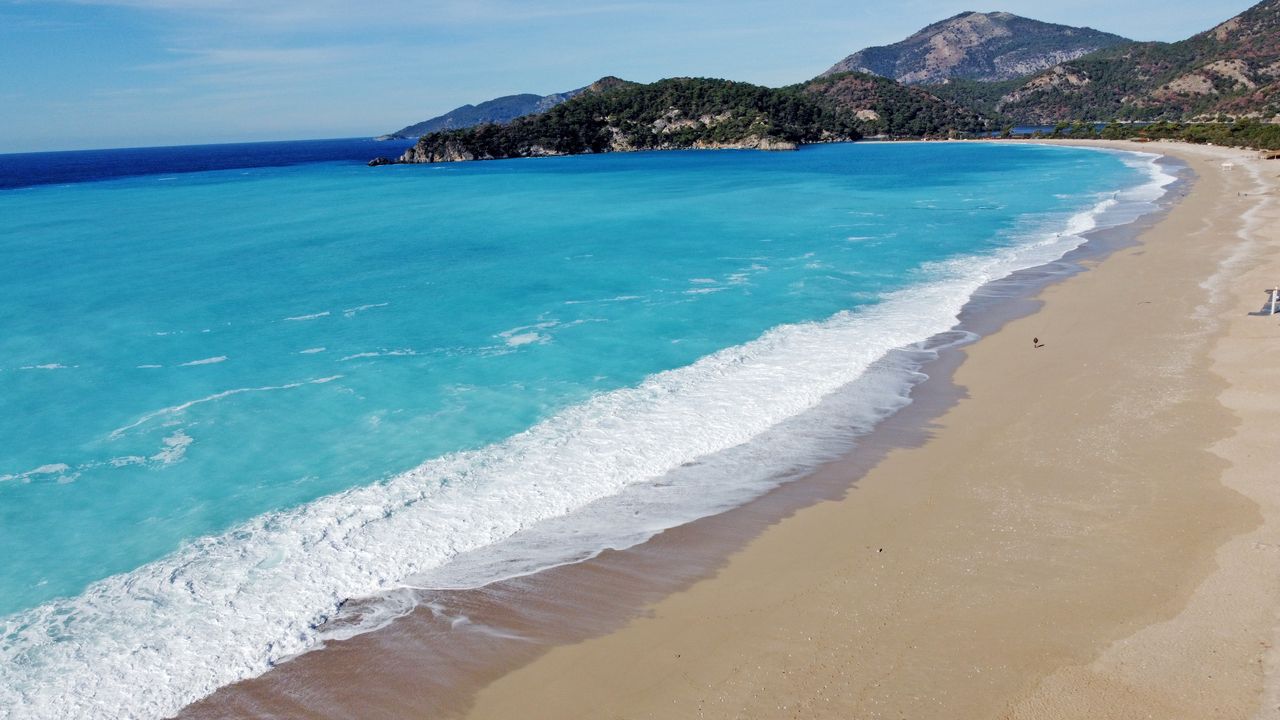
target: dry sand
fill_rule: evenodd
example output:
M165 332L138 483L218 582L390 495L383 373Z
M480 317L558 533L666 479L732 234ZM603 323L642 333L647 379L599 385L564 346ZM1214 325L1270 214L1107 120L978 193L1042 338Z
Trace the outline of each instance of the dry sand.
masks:
M970 346L955 379L967 395L938 420L928 443L891 452L841 500L821 502L775 524L737 553L714 575L660 601L619 631L552 650L482 688L469 715L476 718L1148 718L1280 718L1276 627L1280 591L1280 317L1257 316L1268 288L1280 281L1280 209L1275 201L1280 163L1259 161L1254 153L1178 144L1116 145L1181 157L1199 175L1189 194L1133 246L1042 292L1043 308Z
M1258 162L1252 153L1181 145L1112 145L1177 155L1199 175L1190 192L1135 245L1040 293L1044 306L1031 315L1026 300L969 318L987 327L1013 314L1025 314L959 353L945 353L920 399L862 441L857 454L733 511L665 532L636 548L471 591L440 591L429 604L390 626L303 656L187 708L181 717L434 718L467 714L477 718L1219 718L1280 717L1280 656L1274 654L1280 582L1280 317L1254 315L1280 277L1277 190L1280 162Z

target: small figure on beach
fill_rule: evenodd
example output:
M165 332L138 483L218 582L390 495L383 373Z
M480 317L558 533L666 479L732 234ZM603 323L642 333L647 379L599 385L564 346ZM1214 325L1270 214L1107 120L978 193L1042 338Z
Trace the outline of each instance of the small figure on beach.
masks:
M1033 348L1039 349L1045 345L1039 341L1041 340L1037 337L1033 337Z

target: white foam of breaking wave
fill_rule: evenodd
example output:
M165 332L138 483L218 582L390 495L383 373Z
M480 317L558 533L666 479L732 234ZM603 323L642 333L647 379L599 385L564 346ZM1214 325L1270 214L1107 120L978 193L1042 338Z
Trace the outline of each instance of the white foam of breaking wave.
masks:
M180 461L184 458L187 448L192 444L193 439L180 429L163 439L164 448L149 458L152 462L157 462L163 465L169 465Z
M227 356L216 356L187 362L179 364L179 367L187 367L198 366L221 363L227 360Z
M53 475L54 476L63 476L67 474L71 471L71 467L65 463L48 463L21 473L16 473L0 475L0 482L15 481L28 481L36 477Z
M633 295L621 295L613 297L594 300L567 300L562 303L568 305L588 304L599 303L623 302L643 299L643 296Z
M145 464L149 458L138 456L122 456L113 458L107 461L107 465L116 468Z
M781 422L746 443L688 462L646 482L639 482L563 516L536 523L506 541L470 551L409 581L416 589L471 588L592 557L608 549L623 549L640 543L665 529L736 507L848 450L859 436L908 403L910 387L926 377L915 369L943 348L975 339L973 333L955 332L937 342L893 352L850 383L824 398L813 408ZM386 624L407 611L402 597L389 597L387 602L371 603L337 623L335 629L323 628L322 638L339 639Z
M184 458L187 449L195 440L179 429L162 439L163 446L159 451L148 457L134 455L114 457L103 460L94 460L80 463L73 467L65 463L50 463L23 473L0 475L0 482L9 481L31 482L36 480L45 481L52 480L59 483L71 482L84 472L102 468L112 468L116 469L133 466L149 465L162 467L176 463Z
M436 572L462 553L481 551L539 525L651 485L694 462L712 466L737 453L776 472L790 464L787 425L818 410L896 350L949 330L969 297L984 284L1021 268L1051 262L1083 241L1077 234L1097 225L1107 201L1072 219L1071 233L1050 233L988 256L934 266L927 285L888 295L881 303L823 321L777 327L756 340L712 354L686 367L651 376L637 386L598 395L496 445L437 458L383 483L357 488L290 510L258 517L222 535L195 540L167 558L95 583L78 597L53 601L0 620L0 703L15 718L162 717L228 683L265 672L275 662L317 646L323 637L322 624L350 598L376 597ZM697 487L703 495L740 492L729 472ZM891 408L901 392L884 392L881 404ZM655 527L628 529L636 537L662 529Z
M325 352L327 348L323 347L314 347L299 351L299 354L315 354Z
M287 317L283 319L286 321L305 321L323 318L331 315L330 311L321 311L323 312Z
M387 307L391 304L388 302L366 304L343 310L344 317L351 318L359 313L367 310Z
M324 384L342 378L341 374L326 377L274 386L238 388L223 391L176 405L163 408L144 414L132 423L112 430L109 434L109 438L114 439L121 437L126 432L157 418L177 415L196 405L212 402L243 393L272 391L292 389L312 384Z
M404 349L371 351L352 354L340 358L339 362L359 359L383 357L400 357L415 356L419 354L416 350L405 348Z
M48 363L44 364L23 366L18 369L25 370L51 370L68 369L68 366L58 363Z
M511 347L517 347L530 344L549 341L549 337L533 332L512 335L505 338L506 344Z
M514 328L498 333L495 337L501 338L507 347L514 348L531 344L544 344L551 341L551 336L540 331L555 328L561 325L560 321L551 320Z

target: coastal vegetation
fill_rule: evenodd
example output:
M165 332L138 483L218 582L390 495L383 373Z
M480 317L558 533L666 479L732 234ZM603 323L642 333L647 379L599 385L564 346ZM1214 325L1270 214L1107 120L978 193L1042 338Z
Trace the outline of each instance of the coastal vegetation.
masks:
M1163 121L1147 125L1137 125L1129 123L1111 123L1093 135L1104 139L1175 140L1198 144L1209 144L1232 147L1242 147L1266 150L1280 150L1280 125L1260 122L1252 119L1242 119L1234 122L1190 123ZM1078 129L1073 127L1070 136L1077 137Z
M645 85L607 77L583 89L544 98L519 96L530 113L510 120L513 104L492 102L507 115L489 113L486 103L415 127L431 130L397 160L381 158L370 164L450 161L660 149L717 148L792 149L802 144L874 138L925 138L985 135L1002 128L1007 136L1015 125L1058 124L1050 136L1172 139L1275 150L1280 143L1280 28L1280 0L1266 0L1211 29L1177 43L1134 42L1086 28L1051 25L1003 13L965 13L930 26L897 45L868 49L850 56L816 79L780 88L709 78L673 78ZM889 77L851 70L871 64ZM1013 68L1024 75L1009 80Z
M1172 43L1133 43L1106 49L1060 65L1025 79L1021 86L1005 94L996 102L995 110L1022 123L1050 123L1065 120L1210 120L1220 114L1266 118L1280 117L1280 0L1264 0L1241 14L1186 40ZM968 91L984 98L995 87Z
M817 78L800 87L805 93L823 98L854 113L859 122L858 129L863 135L902 138L952 137L968 133L983 133L998 127L995 120L981 113L940 97L926 89L904 85L887 78L856 72L842 72Z
M430 162L594 153L630 150L729 147L790 150L800 143L855 140L861 136L855 114L817 95L806 93L795 87L776 89L732 81L700 78L676 78L643 85L607 77L577 97L540 114L527 116L503 125L494 124L427 134L401 158L401 162Z
M1010 80L986 82L965 78L955 78L939 84L918 86L930 93L957 106L991 118L1004 119L999 107L1001 99L1022 85L1025 78Z
M1117 138L1178 139L1194 142L1276 149L1280 124L1280 0L1265 0L1208 30L1178 42L1121 42L1015 80L989 81L977 71L955 72L943 83L923 86L933 95L978 114L999 120L1003 126L1057 124L1052 136L1082 137L1101 134ZM927 65L918 63L907 71L921 73Z
M675 78L642 85L613 78L602 79L577 96L542 113L526 116L505 124L494 123L426 134L398 160L407 163L545 156L657 149L712 148L793 149L801 144L855 140L868 135L896 137L943 137L984 132L997 126L993 121L921 89L906 87L888 79L861 73L842 73L783 88L771 88L719 79Z
M1134 140L1138 141L1171 140L1191 143L1268 150L1280 150L1280 124L1265 123L1252 119L1244 118L1236 121L1206 122L1183 122L1161 121L1150 123L1113 122L1106 125L1082 121L1057 123L1051 130L1018 135L1019 138ZM1001 137L1015 137L1010 128Z

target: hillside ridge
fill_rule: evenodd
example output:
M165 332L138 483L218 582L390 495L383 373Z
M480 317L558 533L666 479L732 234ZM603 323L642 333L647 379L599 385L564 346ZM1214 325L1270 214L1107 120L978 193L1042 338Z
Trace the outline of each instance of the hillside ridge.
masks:
M902 41L889 45L866 48L850 55L833 65L824 75L848 71L866 72L891 78L906 84L936 84L955 78L985 81L1008 80L1029 75L1062 62L1078 58L1101 49L1131 42L1125 38L1086 27L1075 27L1039 21L1004 12L987 13L968 11L929 25Z
M1265 0L1208 30L1181 41L1170 43L1148 42L1115 47L1060 64L1032 76L1011 91L1002 94L995 106L996 111L1025 122L1049 123L1067 120L1160 120L1236 118L1280 119L1280 0Z

